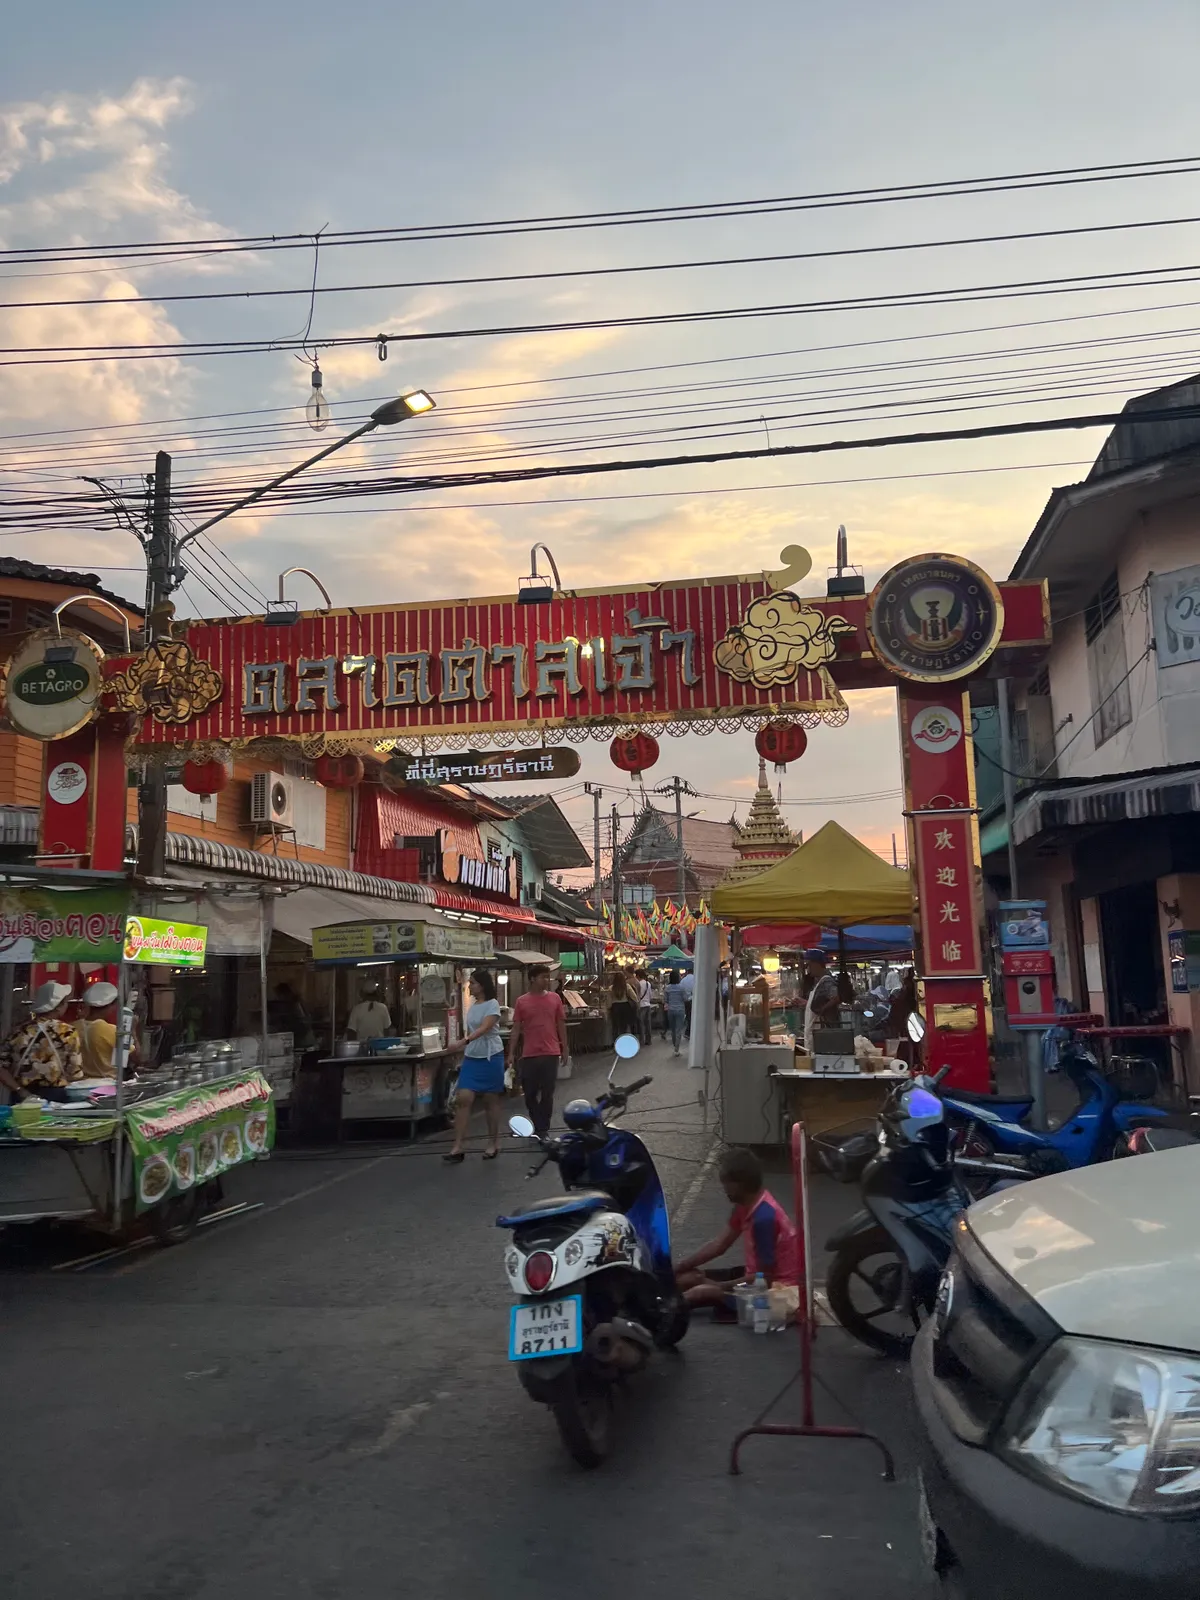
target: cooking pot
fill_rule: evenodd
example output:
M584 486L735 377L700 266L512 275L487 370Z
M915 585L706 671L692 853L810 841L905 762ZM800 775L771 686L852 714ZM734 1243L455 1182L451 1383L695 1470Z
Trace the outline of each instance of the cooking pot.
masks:
M356 1058L360 1053L360 1041L344 1039L337 1042L335 1048L335 1058L340 1059Z

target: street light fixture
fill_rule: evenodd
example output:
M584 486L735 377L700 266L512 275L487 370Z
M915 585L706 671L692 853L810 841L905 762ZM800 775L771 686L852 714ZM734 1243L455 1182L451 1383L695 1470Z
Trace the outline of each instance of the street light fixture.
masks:
M260 499L320 461L381 426L389 426L432 411L436 403L425 390L415 390L387 402L377 408L365 423L292 468L242 498L189 531L177 541L176 552L214 525Z

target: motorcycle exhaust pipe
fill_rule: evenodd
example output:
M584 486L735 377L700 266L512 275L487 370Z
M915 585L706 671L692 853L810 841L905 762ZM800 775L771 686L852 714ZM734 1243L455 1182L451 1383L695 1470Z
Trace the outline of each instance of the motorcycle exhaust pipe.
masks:
M595 1362L616 1372L630 1372L638 1370L645 1364L646 1354L634 1341L625 1337L618 1322L601 1323L592 1331L585 1344L585 1353Z

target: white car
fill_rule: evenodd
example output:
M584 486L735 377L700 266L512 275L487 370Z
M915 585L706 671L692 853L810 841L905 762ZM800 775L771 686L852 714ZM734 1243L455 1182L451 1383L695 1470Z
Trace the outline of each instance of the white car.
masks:
M912 1369L920 1421L922 1526L927 1554L947 1588L975 1600L1175 1600L1200 1595L1200 1145L1079 1169L1008 1189L972 1207L958 1223L955 1253L942 1280L934 1312L915 1343Z

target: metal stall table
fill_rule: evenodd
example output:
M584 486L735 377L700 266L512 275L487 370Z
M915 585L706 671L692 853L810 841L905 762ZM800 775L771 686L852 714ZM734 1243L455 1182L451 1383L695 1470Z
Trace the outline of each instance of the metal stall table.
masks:
M414 1138L423 1120L444 1116L463 1027L463 990L468 966L497 963L491 933L471 928L442 926L419 921L354 921L312 929L313 966L328 970L390 966L406 973L403 1024L394 1035L363 1041L344 1041L337 1053L306 1063L297 1086L296 1109L297 1131L309 1137L342 1137L349 1123L382 1120L406 1121Z

